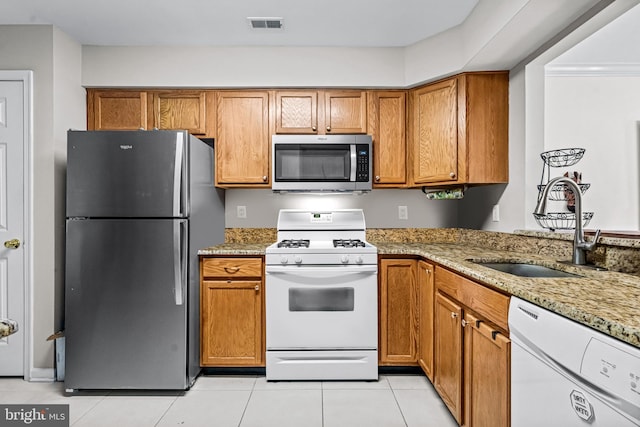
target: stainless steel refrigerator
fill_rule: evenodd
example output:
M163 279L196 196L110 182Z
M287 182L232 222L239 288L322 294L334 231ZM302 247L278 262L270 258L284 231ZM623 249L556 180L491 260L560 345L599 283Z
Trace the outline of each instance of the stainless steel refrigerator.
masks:
M68 131L65 287L65 388L69 391L85 389L189 389L199 372L199 271L197 249L224 241L224 193L214 187L214 152L212 146L182 131Z

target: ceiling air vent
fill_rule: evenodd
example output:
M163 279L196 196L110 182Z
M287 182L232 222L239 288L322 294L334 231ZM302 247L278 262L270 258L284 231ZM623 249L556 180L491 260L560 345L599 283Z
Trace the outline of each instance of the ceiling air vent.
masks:
M248 17L249 24L252 29L273 29L278 30L283 28L283 18L279 17Z

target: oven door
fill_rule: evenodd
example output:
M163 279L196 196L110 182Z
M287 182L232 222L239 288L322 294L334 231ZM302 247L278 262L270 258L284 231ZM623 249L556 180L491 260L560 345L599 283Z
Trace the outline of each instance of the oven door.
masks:
M341 266L266 266L266 340L267 350L304 349L377 349L377 265Z

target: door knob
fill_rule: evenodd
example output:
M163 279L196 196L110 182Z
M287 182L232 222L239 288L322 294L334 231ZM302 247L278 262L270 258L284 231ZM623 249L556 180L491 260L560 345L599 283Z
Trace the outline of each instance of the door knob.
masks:
M20 244L20 240L16 239L12 239L4 242L4 246L9 249L15 249L19 248Z

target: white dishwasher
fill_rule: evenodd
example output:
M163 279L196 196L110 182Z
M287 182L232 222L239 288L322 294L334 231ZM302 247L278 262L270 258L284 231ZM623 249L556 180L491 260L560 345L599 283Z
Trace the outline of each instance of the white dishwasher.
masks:
M518 298L512 296L509 311L510 338L512 342L511 381L511 427L615 427L640 426L640 349Z

